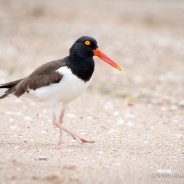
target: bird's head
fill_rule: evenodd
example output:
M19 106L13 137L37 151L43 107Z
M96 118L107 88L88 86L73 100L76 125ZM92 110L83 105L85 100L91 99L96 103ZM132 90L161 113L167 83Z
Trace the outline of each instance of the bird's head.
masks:
M94 38L87 36L83 36L76 40L76 41L72 46L70 49L70 54L76 53L74 54L76 54L83 58L88 57L98 56L100 58L112 66L121 71L122 70L120 66L118 65L111 59L101 51L98 47L97 42Z

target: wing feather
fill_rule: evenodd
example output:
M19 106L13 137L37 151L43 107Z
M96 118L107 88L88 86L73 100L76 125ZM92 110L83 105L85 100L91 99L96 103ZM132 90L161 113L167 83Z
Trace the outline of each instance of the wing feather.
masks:
M63 66L67 66L66 61L67 58L63 58L63 59L52 61L44 64L39 67L31 73L28 77L7 83L1 85L0 88L9 88L5 93L4 95L0 97L0 98L4 98L10 94L12 94L12 92L15 96L19 97L25 93L26 92L30 93L29 92L30 89L34 90L41 87L47 86L54 83L59 83L63 76L58 72L56 72L57 69Z

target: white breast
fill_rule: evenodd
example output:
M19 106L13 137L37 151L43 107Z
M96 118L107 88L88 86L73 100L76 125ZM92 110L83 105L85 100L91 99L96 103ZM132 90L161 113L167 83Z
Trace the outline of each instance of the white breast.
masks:
M61 67L55 72L58 72L63 76L60 82L56 84L52 84L48 86L42 87L35 90L30 90L29 93L30 98L32 96L39 100L49 102L47 103L53 104L61 102L67 103L73 100L82 94L84 90L88 87L91 81L91 78L89 81L85 82L77 77L77 76L73 74L71 70L67 67Z

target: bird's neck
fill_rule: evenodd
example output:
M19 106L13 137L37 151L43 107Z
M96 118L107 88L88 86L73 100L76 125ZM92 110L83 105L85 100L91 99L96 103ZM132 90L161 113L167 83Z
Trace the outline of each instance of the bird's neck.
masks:
M67 64L70 68L73 74L80 78L81 79L86 82L89 81L92 76L92 75L94 71L95 64L93 59L90 55L90 57L80 57L79 55L75 54L70 54L67 58Z

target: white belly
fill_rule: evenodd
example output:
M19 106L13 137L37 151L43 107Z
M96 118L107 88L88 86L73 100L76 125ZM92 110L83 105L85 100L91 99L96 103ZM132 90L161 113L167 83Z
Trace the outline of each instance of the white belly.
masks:
M55 84L52 84L48 86L42 87L38 89L34 90L30 90L28 95L24 95L28 97L33 97L33 99L34 99L47 102L50 104L55 104L61 102L65 103L69 102L73 100L82 94L84 90L88 87L91 81L91 79L87 82L85 82L77 77L77 76L73 74L71 70L67 67L61 67L55 72L59 72L63 76L60 82Z

